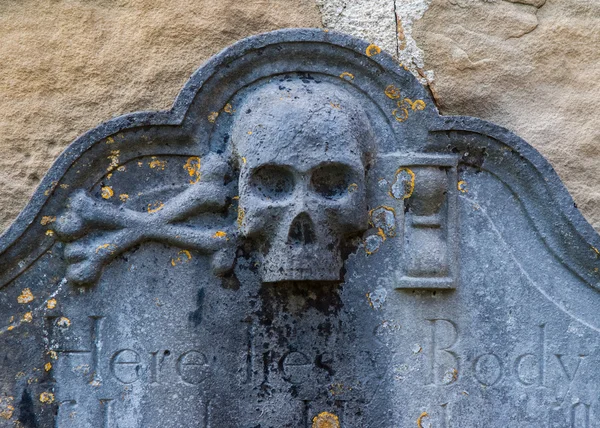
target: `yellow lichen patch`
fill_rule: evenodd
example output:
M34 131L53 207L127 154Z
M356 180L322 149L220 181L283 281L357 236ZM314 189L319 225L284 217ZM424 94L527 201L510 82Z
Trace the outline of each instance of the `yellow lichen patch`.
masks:
M372 57L373 56L381 53L381 48L378 46L374 44L370 44L366 49L366 51L365 52L368 57Z
M71 326L71 322L69 318L62 316L64 317L60 317L56 322L56 324L60 327L67 328Z
M210 113L207 118L210 123L214 123L216 120L219 114L219 112L214 111Z
M49 362L44 365L44 369L47 373L48 372L52 369L52 363Z
M10 325L7 329L7 331L12 331L15 327L14 325Z
M397 109L392 110L392 114L398 122L404 122L409 116L409 111L424 110L426 106L425 102L419 99L414 101L408 98L404 98L404 99L397 102Z
M5 419L7 420L12 418L15 409L13 405L12 404L14 400L14 397L10 396L6 396L8 397L0 397L0 417Z
M167 164L167 161L163 161L159 160L156 156L152 156L151 160L149 163L149 167L152 169L157 169L164 170Z
M32 322L33 319L32 312L28 312L24 314L22 318L22 322Z
M128 200L129 196L129 195L124 193L119 195L119 198L121 202L126 202Z
M54 394L49 392L43 392L40 396L39 398L40 402L44 403L45 404L50 404L54 402Z
M383 240L384 242L387 238L386 235L382 228L378 228L377 233L377 235L381 237Z
M597 256L600 256L600 252L596 247L592 246L591 246L592 250L596 253Z
M424 428L422 424L424 418L429 416L427 412L422 412L420 416L418 418L416 422L418 428Z
M45 190L44 194L45 196L49 196L54 190L56 187L58 183L57 181L52 181L50 187L46 190Z
M463 180L459 180L457 184L457 188L460 192L464 193L467 193L468 191L467 182Z
M253 134L252 131L247 131L248 136L249 135L252 135Z
M237 222L238 228L240 228L242 227L245 216L245 212L243 208L239 206L238 207L238 211Z
M227 103L223 108L223 109L226 113L231 114L234 112L232 105L229 103Z
M339 103L335 103L331 102L329 103L331 107L335 109L339 109L341 108Z
M45 235L48 236L52 236L54 235L54 231L49 229L47 231L46 229Z
M220 231L216 231L212 237L216 239L219 238L225 238L227 237L227 233L223 231L219 230Z
M367 299L369 306L374 309L374 307L371 297L371 293L369 292L368 291L365 295Z
M342 72L339 77L345 80L349 80L347 81L353 80L355 76L351 73L347 72Z
M426 106L425 102L423 100L419 99L418 99L414 101L408 98L404 98L404 102L408 104L413 111L420 110L424 110Z
M358 190L358 185L355 183L351 183L348 187L348 191L349 193L353 193Z
M44 226L56 221L56 216L43 216L40 222L40 224Z
M53 350L49 351L48 350L48 355L49 355L51 359L56 360L58 359L58 355L56 351L51 351Z
M176 258L172 258L171 260L171 264L172 266L176 266L178 264L185 262L189 262L192 258L190 251L186 250L180 250L178 253Z
M247 159L245 157L241 157L242 163L245 164L247 163Z
M101 188L101 197L104 199L109 199L114 196L114 192L112 188L109 186L105 186Z
M106 140L107 145L108 144L112 144L114 143L114 139L112 137L108 137Z
M415 183L415 176L414 172L410 169L406 167L402 167L396 171L395 176L395 180L390 187L389 195L396 199L403 200L407 199L411 197L414 191Z
M30 288L25 288L17 298L18 303L23 304L25 304L30 302L34 300L34 296L31 291Z
M63 189L68 189L69 187L69 185L67 184L60 184L60 186L59 187Z
M401 91L397 87L392 84L391 84L386 87L384 92L386 96L390 98L391 99L397 99L401 97Z
M392 110L392 114L397 121L400 122L404 122L407 118L408 120L409 114L408 109L404 107L402 107L402 103L399 102L398 105L399 108Z
M98 253L103 250L107 250L112 253L113 252L114 252L117 247L115 244L107 243L105 244L100 245L96 248L95 252Z
M109 156L106 158L110 160L110 164L107 168L108 173L109 172L118 167L119 163L119 158L120 150L113 150Z
M312 428L339 428L341 427L338 416L329 412L322 412L313 418Z
M53 298L47 301L47 305L46 305L48 309L52 309L56 308L57 304L57 300Z
M122 165L118 167L117 170L117 171L122 172L126 171L126 166Z
M188 158L183 168L187 171L189 175L192 179L190 180L190 184L194 184L200 181L201 176L200 169L201 165L201 161L200 157L193 156L193 157Z
M155 213L163 209L165 204L159 201L158 201L147 205L147 212L150 213Z

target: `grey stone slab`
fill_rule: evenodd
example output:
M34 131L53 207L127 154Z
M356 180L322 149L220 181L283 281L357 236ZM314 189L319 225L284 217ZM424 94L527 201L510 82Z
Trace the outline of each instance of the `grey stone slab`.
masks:
M529 145L507 130L476 118L440 116L426 88L378 47L341 34L321 30L293 29L260 35L241 41L214 57L192 76L169 111L136 113L113 119L82 135L60 156L21 215L0 240L0 425L29 427L379 427L600 427L599 378L600 238L585 221L550 165Z

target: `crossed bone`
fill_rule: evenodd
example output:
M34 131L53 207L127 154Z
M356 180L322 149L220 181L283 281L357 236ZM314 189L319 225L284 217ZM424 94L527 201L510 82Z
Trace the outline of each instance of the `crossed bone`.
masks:
M236 237L236 230L233 226L212 230L205 229L176 223L200 213L221 211L227 207L231 190L223 186L223 177L215 177L214 160L212 171L208 171L209 180L196 183L178 195L168 200L160 210L146 213L112 205L111 203L93 198L81 189L70 198L70 205L54 224L54 230L60 240L67 242L64 252L64 257L69 265L66 274L68 280L81 284L88 284L97 281L101 274L103 267L120 254L140 243L147 241L159 242L190 250L196 250L205 254L217 253L213 256L213 271L219 275L227 272L233 266Z

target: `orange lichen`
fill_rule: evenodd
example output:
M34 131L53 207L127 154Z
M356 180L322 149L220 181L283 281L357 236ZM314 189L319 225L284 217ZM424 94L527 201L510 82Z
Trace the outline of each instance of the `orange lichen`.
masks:
M429 416L427 412L422 412L420 416L418 418L416 422L418 428L424 428L422 424L424 418Z
M410 169L406 167L402 167L397 170L395 174L395 180L392 184L390 188L389 195L396 199L404 200L410 198L414 192L415 184L415 173ZM398 184L398 180L402 180L402 195L395 192L394 187ZM406 175L408 175L408 179L406 179Z
M425 102L419 99L414 101L408 98L404 98L404 99L397 102L397 109L392 110L392 114L398 122L404 122L409 116L409 111L424 110L426 106Z
M384 92L386 96L390 98L391 99L397 99L401 97L401 91L397 87L392 84L391 84L386 87Z
M52 369L52 363L49 362L44 365L44 369L47 373L48 372Z
M227 237L227 233L223 231L219 230L220 231L216 231L212 237L216 239L217 238L225 238Z
M33 319L32 312L28 312L24 314L22 318L22 322L32 322Z
M240 206L238 206L238 211L237 222L238 228L240 228L242 227L245 216L245 212L243 208Z
M29 303L34 300L34 296L31 291L30 288L24 288L21 293L17 298L18 303L23 304Z
M56 221L56 216L43 216L40 222L40 224L44 226L48 224Z
M408 98L404 98L404 102L408 104L413 111L420 110L424 110L426 106L425 102L423 100L419 99L418 99L414 101Z
M45 392L41 393L39 398L40 402L41 402L45 404L50 404L54 402L54 394L49 392Z
M54 309L57 305L57 300L53 298L47 301L47 305L46 305L48 309Z
M466 181L462 180L459 180L457 184L457 188L460 192L465 193L469 192L468 191L467 185Z
M151 160L149 163L149 167L152 169L157 169L164 170L167 164L167 161L163 161L159 160L156 156L152 156Z
M366 49L366 51L365 52L368 57L373 57L371 56L377 55L381 53L381 48L378 46L374 44L370 44Z
M104 199L109 199L114 196L114 192L112 188L109 186L105 186L101 188L101 197Z
M355 76L351 73L347 72L344 72L340 74L339 77L345 80L353 80Z
M100 251L108 249L110 253L114 252L117 247L115 244L107 243L98 246L95 251L97 253L101 252ZM109 249L112 247L114 249Z
M163 209L165 204L160 201L156 201L156 202L149 204L148 203L147 212L151 214L152 214L157 212Z
M113 150L109 156L106 158L110 160L110 164L107 168L108 173L109 172L113 170L119 166L119 158L120 150Z
M8 420L12 418L15 409L13 405L12 404L14 400L14 397L10 396L6 397L0 397L0 417L5 419Z
M201 167L201 161L200 157L194 156L189 157L183 167L188 173L191 178L192 178L189 183L191 184L195 184L199 182L201 177L200 169Z
M208 116L208 120L210 123L214 123L216 120L219 114L219 112L213 111Z
M223 108L223 109L226 113L231 114L234 112L232 105L229 103L227 103Z
M119 195L119 198L121 202L126 202L128 200L129 196L129 195L124 193Z
M190 251L186 250L180 250L178 253L176 258L172 258L171 260L171 264L172 266L176 266L176 265L184 262L189 262L192 258Z
M341 427L339 419L336 415L329 412L322 412L313 418L312 428L339 428Z
M52 236L54 235L54 231L49 229L50 230L46 230L45 235L48 236Z
M60 327L67 328L71 326L71 322L69 318L62 316L64 317L60 317L56 322L56 324Z

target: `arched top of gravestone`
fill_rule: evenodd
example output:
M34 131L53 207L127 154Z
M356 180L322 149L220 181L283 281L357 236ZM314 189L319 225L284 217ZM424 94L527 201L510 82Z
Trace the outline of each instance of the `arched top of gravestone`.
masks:
M153 172L162 170L160 156L180 156L184 161L182 170L194 181L200 178L201 163L208 178L214 172L207 165L213 163L215 172L223 162L225 167L239 172L241 159L231 147L233 119L250 111L240 111L241 106L263 86L280 82L283 96L293 96L292 81L308 82L309 86L323 84L340 91L330 102L332 109L339 108L335 101L350 94L362 103L369 125L373 130L376 146L369 155L384 157L388 155L453 157L461 167L488 172L504 184L521 204L530 222L553 255L587 285L600 290L599 256L600 238L576 208L571 197L548 162L532 147L506 129L475 118L440 116L428 91L401 65L375 45L349 36L321 29L288 29L259 35L242 40L213 57L192 76L169 111L131 113L107 121L76 139L58 158L19 217L0 238L0 287L5 286L34 264L62 236L68 235L71 223L56 231L56 219L70 206L83 206L87 203L81 192L96 193L97 200L113 202L116 218L123 213L118 203L130 204L128 210L139 213L124 217L123 222L134 221L137 215L170 210L168 201L177 198L179 187L160 187L162 200L136 199L125 193L115 194L109 180L121 172L149 159ZM104 259L86 266L86 271L101 271ZM466 193L465 183L459 184L459 191ZM91 222L103 222L99 214ZM236 232L229 234L233 242Z

